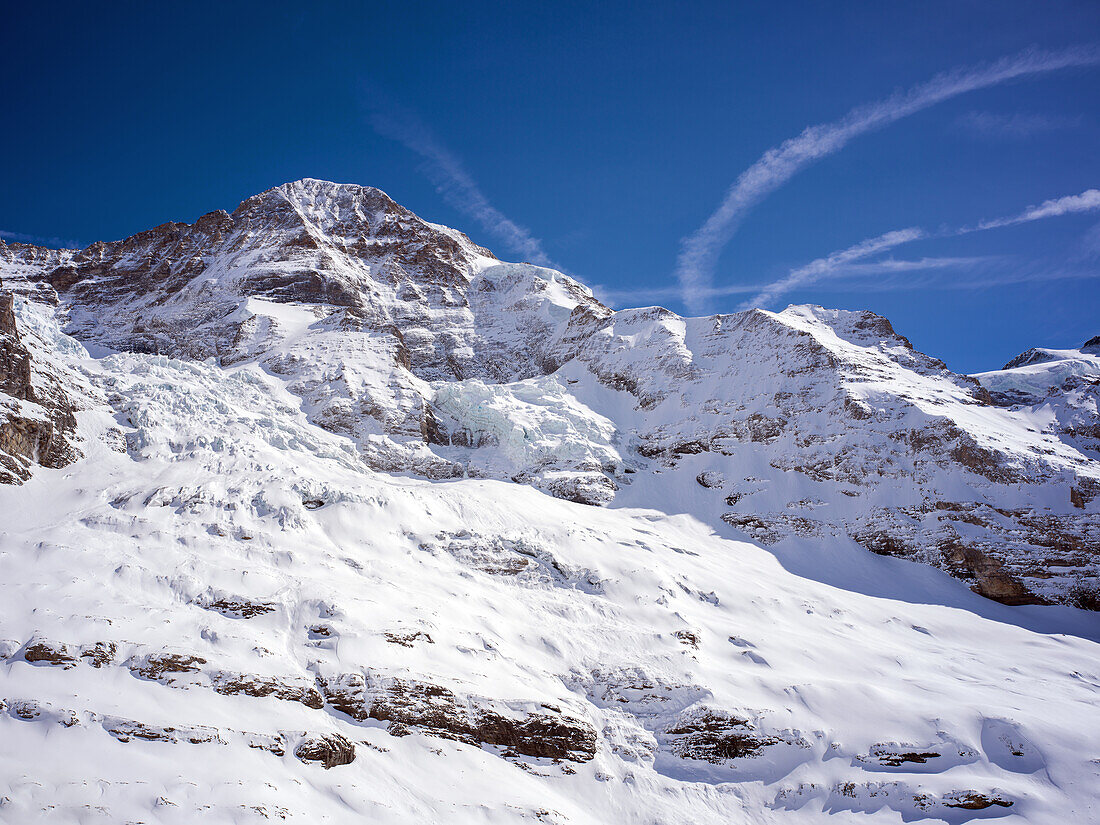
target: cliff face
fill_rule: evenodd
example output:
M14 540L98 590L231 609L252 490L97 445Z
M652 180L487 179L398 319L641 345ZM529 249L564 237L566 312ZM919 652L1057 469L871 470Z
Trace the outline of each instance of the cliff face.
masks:
M58 469L80 458L82 452L75 446L77 424L74 412L79 403L72 394L81 392L71 374L51 368L48 360L36 359L21 335L15 312L15 295L0 289L0 483L18 484L29 478L35 465Z

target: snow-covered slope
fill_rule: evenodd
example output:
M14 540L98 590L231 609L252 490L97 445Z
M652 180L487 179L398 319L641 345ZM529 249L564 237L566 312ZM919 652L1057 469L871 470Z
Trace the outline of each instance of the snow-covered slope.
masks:
M1033 419L1039 427L1065 441L1093 459L1100 459L1100 335L1074 350L1031 349L1009 362L1002 370L983 373L975 376L1001 404L1011 408L1018 414Z
M1005 401L1005 379L960 376L914 349L879 316L809 307L686 320L660 308L611 312L568 276L525 264L502 264L457 232L422 221L374 189L303 180L254 197L237 209L76 252L0 244L0 277L12 298L0 374L27 376L35 411L0 384L7 417L71 415L57 460L31 450L0 494L0 821L92 821L663 822L961 821L992 816L1020 822L1087 821L1100 802L1099 614L1042 601L1097 607L1098 455L1044 398ZM1096 424L1095 398L1060 406Z
M684 509L770 544L796 533L858 543L872 551L932 563L969 582L980 593L1012 604L1048 601L1097 607L1098 420L1092 384L1083 377L1047 412L1007 407L1010 397L917 352L878 315L804 307L687 320L658 307L612 312L562 273L523 264L502 264L459 232L423 221L376 189L306 179L258 194L236 208L76 252L9 246L0 266L25 290L57 288L64 299L68 331L90 345L260 366L284 379L313 423L353 438L371 468L436 478L489 477L530 483L557 496L588 503L666 506L671 485ZM679 480L629 494L632 481L687 467L706 489L685 493ZM1087 351L1070 360L1036 350L1014 361L1031 364L1008 372L1092 363Z

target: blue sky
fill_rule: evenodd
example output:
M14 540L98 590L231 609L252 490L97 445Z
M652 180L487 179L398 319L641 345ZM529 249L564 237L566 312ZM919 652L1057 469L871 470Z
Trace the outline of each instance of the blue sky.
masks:
M119 238L168 220L188 220L290 179L313 177L375 185L426 218L460 228L504 258L552 262L594 287L616 306L659 304L693 314L804 302L881 312L917 345L961 372L995 368L1028 346L1072 346L1100 332L1100 207L1086 193L1100 186L1100 5L1094 2L954 3L613 3L318 4L306 11L278 3L250 4L22 4L7 11L0 74L4 79L0 229L4 237L59 243Z

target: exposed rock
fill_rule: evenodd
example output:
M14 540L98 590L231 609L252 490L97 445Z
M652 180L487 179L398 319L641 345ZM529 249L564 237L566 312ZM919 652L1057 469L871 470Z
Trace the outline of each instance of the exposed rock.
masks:
M946 795L942 799L942 803L945 807L972 810L983 810L995 806L1008 808L1015 803L996 794L986 794L975 791L956 791Z
M512 754L583 762L593 758L596 751L596 732L587 723L545 706L545 712L516 711L501 703L478 696L459 696L448 689L428 682L373 676L367 678L357 672L329 677L318 677L318 683L326 700L331 706L358 721L370 719L387 722L389 733L401 736L414 731L476 745L495 745L503 748L505 755Z
M137 657L129 663L128 667L134 675L153 681L172 681L175 675L182 674L196 673L200 671L200 666L208 662L204 658L189 654L173 653L159 653Z
M414 647L417 642L421 640L428 644L434 644L430 635L426 632L420 630L408 632L386 632L383 634L387 642L410 648Z
M564 474L557 477L547 478L540 486L555 497L583 504L595 506L605 505L611 501L617 488L613 480L601 473L592 472L590 473Z
M440 533L434 543L422 543L419 549L432 553L445 552L460 562L478 571L492 575L514 577L518 583L530 586L549 584L560 587L575 588L594 595L602 592L603 582L593 570L573 568L563 564L549 552L522 538L508 538L500 536L483 536L464 531L452 533Z
M683 644L697 649L699 647L700 641L698 634L689 630L679 630L674 633L674 636Z
M312 709L319 709L323 707L324 701L320 693L313 684L303 682L295 685L289 678L282 679L266 676L220 672L211 675L211 682L215 691L224 695L245 695L255 697L271 697L282 700L298 702Z
M41 639L34 639L28 643L24 649L23 658L28 662L35 664L41 663L51 665L57 665L66 668L74 667L78 662L77 653L71 646L58 642Z
M1045 350L1037 348L1031 348L1017 356L1005 364L1001 369L1004 370L1009 370L1040 363L1048 362L1054 360L1056 356Z
M14 310L14 294L0 290L0 483L21 483L31 476L31 467L37 465L57 469L74 461L82 455L74 445L77 422L74 415L75 403L63 387L61 378L51 372L37 369L30 350L21 339Z
M295 749L294 754L301 761L307 763L319 763L326 769L352 763L356 756L355 747L350 741L340 734L336 733L309 735L300 742Z
M756 731L748 719L707 708L700 708L684 714L678 722L664 730L673 751L678 757L701 760L713 763L759 756L764 748L783 741L776 737L763 735Z
M875 746L866 757L862 757L862 761L873 761L885 766L896 767L905 763L924 764L930 760L940 758L941 754L933 751L901 751L883 746Z
M852 537L872 552L933 563L970 584L977 593L1008 604L1044 604L1052 600L1031 588L1030 583L1044 583L1048 589L1058 581L1062 602L1071 602L1088 584L1088 572L1096 562L1096 548L1100 546L1100 518L1090 512L1050 514L1029 509L1004 509L980 502L938 501L918 507L871 511L864 522L849 522L845 527Z
M102 726L106 731L121 742L128 742L135 739L173 743L184 742L192 744L226 744L216 728L201 726L188 726L182 727L158 726L112 716L103 718Z
M696 482L701 486L705 488L712 488L721 487L725 480L723 473L712 471L707 471L699 474L696 478Z
M240 597L223 597L212 600L197 602L206 609L213 610L231 618L249 619L272 612L275 608L275 604L268 602L259 602Z
M80 657L95 668L100 668L109 665L113 663L117 652L117 645L113 642L96 642L95 644L83 646L80 653Z

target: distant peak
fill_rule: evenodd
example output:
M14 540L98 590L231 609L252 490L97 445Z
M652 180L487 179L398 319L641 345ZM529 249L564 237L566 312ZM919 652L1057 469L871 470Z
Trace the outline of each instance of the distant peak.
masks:
M247 205L270 203L273 199L284 200L296 205L306 205L317 206L325 203L366 202L391 210L403 210L400 206L383 191L375 187L349 183L341 183L311 178L303 178L278 185L251 196L241 203L238 210Z
M379 189L369 186L351 183L341 183L307 177L286 183L274 188L288 192L293 191L331 192L335 193L343 191L354 192L375 192L382 193Z

